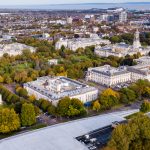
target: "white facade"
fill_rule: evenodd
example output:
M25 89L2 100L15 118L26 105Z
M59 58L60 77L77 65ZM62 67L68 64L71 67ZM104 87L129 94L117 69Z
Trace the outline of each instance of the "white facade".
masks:
M52 60L48 60L49 65L57 65L58 63L58 59L50 59Z
M50 101L54 104L56 105L60 99L67 96L71 98L77 98L81 100L84 103L91 101L92 101L98 98L98 90L97 88L86 85L74 80L64 77L53 77L45 76L47 77L43 77L39 78L35 81L27 83L24 84L24 88L28 91L29 95L36 95L34 96L38 99L42 98L46 99Z
M116 85L120 83L126 82L131 80L131 73L126 69L128 68L124 67L115 68L108 65L104 65L104 66L93 68L89 68L86 76L86 80L92 81L103 85L109 86Z
M92 81L103 85L110 86L116 85L120 83L124 83L130 81L130 82L134 82L140 79L146 79L150 81L150 63L148 64L140 64L135 66L131 66L115 68L108 65L106 65L99 67L93 68L89 68L86 76L86 80Z
M128 67L128 71L132 72L131 73L131 79L133 82L139 80L140 79L144 79L142 80L146 79L150 81L150 64L139 64L139 65Z
M110 15L106 14L101 14L100 17L100 21L106 21L107 23L108 19L108 16Z
M51 24L57 24L66 25L67 23L67 21L65 20L52 20L48 22Z
M68 48L73 51L75 51L79 48L84 48L88 46L96 45L105 44L110 44L110 41L108 40L104 40L98 37L94 38L93 37L93 36L89 38L85 38L71 39L61 39L56 43L55 47L56 49L60 49L63 45L67 48Z
M7 53L8 54L11 56L19 55L23 53L21 52L25 49L29 49L31 52L35 52L36 49L34 47L28 46L24 44L18 43L14 43L10 44L0 44L0 57L4 55L3 54Z
M127 12L126 11L122 11L119 15L119 22L127 22Z
M73 18L72 17L68 17L67 19L67 23L70 24L74 23L73 22Z
M42 38L49 38L50 36L51 35L47 33L43 33L42 36Z
M150 64L150 56L144 56L137 59L134 59L135 62L136 60L137 64Z
M107 9L107 12L112 13L118 13L124 11L124 8L120 7L121 8L111 8Z

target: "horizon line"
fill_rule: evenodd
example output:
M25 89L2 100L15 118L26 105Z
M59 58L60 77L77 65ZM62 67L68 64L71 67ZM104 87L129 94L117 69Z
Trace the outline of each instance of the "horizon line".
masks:
M41 5L77 5L92 4L121 4L136 3L150 3L150 2L145 2L147 1L143 2L142 1L140 2L110 2L112 3L105 2L97 3L99 2L91 3L93 2L83 3L58 3L52 4L48 3L44 4L11 4L9 5L5 4L0 5L2 6L32 6L32 5L36 6Z

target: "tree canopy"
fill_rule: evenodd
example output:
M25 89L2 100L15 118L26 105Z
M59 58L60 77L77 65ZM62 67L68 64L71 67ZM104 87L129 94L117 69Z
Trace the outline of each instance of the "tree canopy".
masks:
M21 113L21 122L22 126L30 126L36 123L36 116L34 106L31 104L24 103L22 106Z
M150 148L150 118L147 116L143 115L139 115L131 120L128 124L120 125L116 128L114 130L112 134L112 136L110 142L109 141L108 146L110 149L119 150L144 150L149 150Z
M18 130L20 127L20 120L18 114L15 113L14 109L4 108L0 108L0 133L8 133Z

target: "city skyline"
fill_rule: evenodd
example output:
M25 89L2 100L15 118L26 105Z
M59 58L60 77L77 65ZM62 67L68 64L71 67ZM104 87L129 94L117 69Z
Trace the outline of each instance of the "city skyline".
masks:
M110 0L107 2L104 0L85 0L87 1L83 0L64 0L63 2L60 0L50 1L52 0L43 0L42 2L39 0L31 0L33 1L28 0L24 1L25 0L14 0L13 2L9 0L5 0L5 1L0 0L2 6L3 5L41 5L39 4L43 5L46 4L44 5L49 4L69 4L84 3L119 3L134 2L142 2L142 0ZM144 0L144 2L150 2L150 0Z

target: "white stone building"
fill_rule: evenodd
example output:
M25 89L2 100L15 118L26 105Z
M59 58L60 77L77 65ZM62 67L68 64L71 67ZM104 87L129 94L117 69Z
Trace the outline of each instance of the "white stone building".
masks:
M116 68L112 67L109 65L104 65L104 66L93 68L89 68L86 76L86 80L92 81L103 85L109 86L116 85L120 83L126 82L131 80L131 74L127 69L126 67L122 67Z
M97 88L93 87L87 85L71 79L64 77L58 76L60 77L56 77L44 76L46 77L41 77L36 80L37 81L29 82L24 84L24 88L28 91L29 95L36 95L34 96L38 99L42 98L46 99L50 101L54 104L56 105L60 99L67 96L71 98L77 98L81 100L84 103L91 101L92 101L98 98L98 93L99 93Z
M49 61L48 59L48 64L51 65L57 65L58 63L58 59L50 59Z
M135 62L136 60L137 64L150 64L150 56L143 56L137 59L134 59Z
M64 47L71 49L69 50L75 51L79 48L84 48L88 46L96 45L105 44L110 44L110 41L108 40L104 40L98 37L99 36L93 36L93 35L89 38L80 38L74 39L76 38L72 39L61 39L56 43L55 48L58 49L60 49L62 46L66 46Z
M122 11L121 13L120 11L119 18L119 22L127 22L127 12L126 11Z
M112 67L108 65L106 65L99 67L93 68L89 68L86 76L86 80L89 81L95 82L109 87L110 86L116 85L120 83L124 83L129 81L130 82L134 82L140 79L146 79L150 81L150 63L140 64L133 66L128 66L124 67L124 66L117 68Z
M35 52L36 50L34 47L28 46L24 44L18 43L13 43L9 44L0 44L0 57L4 55L3 54L7 53L8 54L11 56L19 55L23 53L21 52L26 49L28 49L32 52Z
M124 43L112 44L107 45L102 47L100 46L96 46L95 48L95 52L94 50L95 54L96 54L103 57L107 57L111 55L119 57L123 57L127 55L131 55L139 53L138 52L142 54L143 55L147 55L150 51L150 47L148 47L146 48L141 46L139 38L139 32L138 29L135 33L135 35L133 45L129 45Z
M134 66L130 66L128 67L128 71L131 72L131 80L132 82L136 81L140 79L144 79L142 80L146 79L150 81L150 63L148 64L141 64Z
M70 15L70 17L67 17L67 24L72 24L73 23L73 19Z

